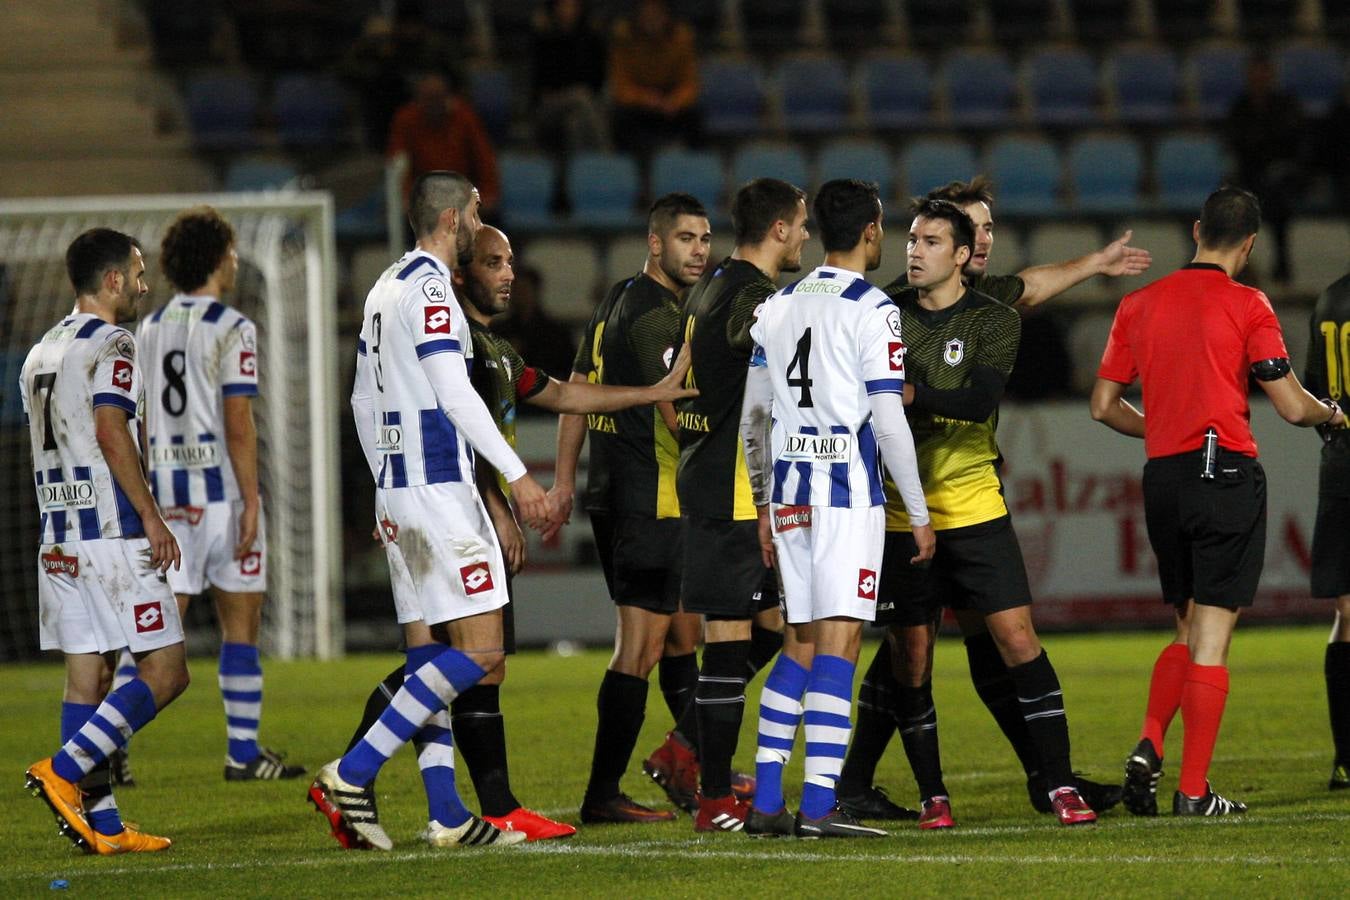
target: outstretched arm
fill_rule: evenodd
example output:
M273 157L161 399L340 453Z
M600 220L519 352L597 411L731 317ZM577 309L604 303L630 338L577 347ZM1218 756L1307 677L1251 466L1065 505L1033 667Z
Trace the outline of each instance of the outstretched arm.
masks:
M1148 250L1129 246L1133 231L1127 230L1121 237L1097 251L1078 258L1062 262L1028 267L1017 274L1026 285L1017 305L1027 310L1044 302L1095 275L1114 277L1142 274L1151 264L1151 254Z
M1122 396L1128 385L1098 376L1091 395L1090 406L1092 418L1125 435L1138 438L1144 438L1144 415Z

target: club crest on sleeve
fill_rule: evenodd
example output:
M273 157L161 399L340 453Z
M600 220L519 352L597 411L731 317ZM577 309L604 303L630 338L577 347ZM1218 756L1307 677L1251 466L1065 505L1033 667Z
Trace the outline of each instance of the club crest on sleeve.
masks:
M426 334L450 334L451 316L449 310L443 307L424 307L424 330Z
M945 345L943 358L945 363L951 366L956 366L964 359L964 343L962 339L955 338L948 341Z
M860 599L876 601L876 589L877 579L875 571L860 568L858 578L858 596Z
M256 356L254 352L248 351L241 351L239 357L239 367L240 375L247 376L256 376Z
M895 337L899 338L902 332L901 327L901 319L899 311L895 309L891 309L887 314L887 324L890 331Z
M130 335L122 334L116 338L114 346L118 354L128 360L134 360L135 356L135 345Z
M493 589L493 583L489 567L487 562L478 562L461 567L459 571L466 596L470 596Z
M133 367L131 363L120 359L114 361L111 380L113 386L125 391L130 391L132 384Z
M433 279L428 279L422 283L422 292L428 301L432 303L445 303L447 298L445 286L441 283Z
M133 609L136 631L141 634L162 631L164 627L164 620L160 602L155 601L150 603L134 604Z
M904 359L907 348L903 342L894 341L888 343L889 366L892 371L904 371Z

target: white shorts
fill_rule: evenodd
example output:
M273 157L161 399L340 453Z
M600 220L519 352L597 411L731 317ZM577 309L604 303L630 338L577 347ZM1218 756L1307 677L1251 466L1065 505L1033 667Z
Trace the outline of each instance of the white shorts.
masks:
M69 654L110 652L126 646L135 654L183 642L183 632L176 601L165 579L149 565L150 547L146 538L129 539L103 539L40 545L38 565L40 647L44 650L60 650Z
M883 506L844 508L820 506L774 506L771 511L775 546L784 595L785 618L790 624L801 624L832 617L846 617L870 622L875 618L877 593L883 553L885 519Z
M168 583L176 594L199 595L209 585L223 591L242 593L260 593L266 590L266 540L265 517L260 509L258 520L258 534L250 552L240 559L233 558L238 538L238 523L243 504L237 500L194 506L166 507L161 513L180 546L181 570L169 569Z
M495 532L475 487L464 483L444 483L376 491L376 518L388 557L397 617L400 625L421 620L433 625L500 609L508 603L506 572Z

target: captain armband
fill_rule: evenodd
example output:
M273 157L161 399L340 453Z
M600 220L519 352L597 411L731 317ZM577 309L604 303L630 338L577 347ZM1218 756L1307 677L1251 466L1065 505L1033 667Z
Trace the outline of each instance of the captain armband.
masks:
M1250 368L1251 375L1258 380L1267 382L1280 380L1291 371L1290 359L1283 357L1277 357L1258 361L1252 364Z

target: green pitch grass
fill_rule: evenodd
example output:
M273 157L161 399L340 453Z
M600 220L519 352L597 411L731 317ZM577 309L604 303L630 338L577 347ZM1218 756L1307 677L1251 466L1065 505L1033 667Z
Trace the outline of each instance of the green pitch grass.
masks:
M935 682L947 776L959 827L931 834L901 822L885 840L833 842L753 841L739 834L695 836L689 817L660 826L587 827L571 840L504 849L433 852L414 838L427 817L414 761L405 749L386 767L378 782L382 818L397 847L392 853L341 851L304 797L308 782L227 784L222 780L223 722L212 659L193 661L194 686L134 742L132 761L138 786L119 792L124 816L176 842L166 854L87 858L58 836L46 806L22 791L23 769L56 748L62 669L53 664L0 667L0 773L8 785L0 848L0 897L51 895L49 884L63 878L70 896L127 898L205 896L227 897L862 896L1346 896L1350 891L1350 794L1326 791L1331 755L1322 674L1324 627L1239 631L1232 652L1232 694L1212 773L1217 789L1251 804L1246 817L1209 821L1135 818L1116 808L1094 826L1070 829L1031 811L1016 760L971 691L960 641L944 640L938 648ZM585 783L594 731L594 694L607 658L601 651L566 657L535 652L514 657L503 695L515 792L529 806L573 822ZM1064 685L1078 770L1113 781L1137 735L1150 666L1165 637L1149 635L1051 636L1046 642ZM397 660L392 656L358 656L334 663L268 662L262 738L315 769L340 753L371 688ZM660 742L670 722L653 679L647 721L624 785L636 798L660 806L665 798L640 772L640 760ZM899 802L912 803L914 787L896 741L878 777ZM736 763L752 772L757 683L752 688ZM1161 800L1168 809L1180 759L1180 722L1169 736ZM790 799L800 791L800 749L788 776ZM461 764L459 785L472 808L472 787Z

